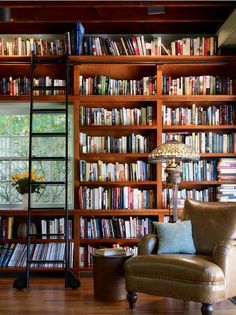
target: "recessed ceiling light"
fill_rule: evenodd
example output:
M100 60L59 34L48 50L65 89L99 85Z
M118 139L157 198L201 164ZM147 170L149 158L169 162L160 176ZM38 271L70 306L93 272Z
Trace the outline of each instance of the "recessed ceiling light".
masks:
M10 21L11 17L11 9L9 8L0 8L0 21Z
M147 14L149 15L164 14L165 14L165 8L163 7L147 7Z

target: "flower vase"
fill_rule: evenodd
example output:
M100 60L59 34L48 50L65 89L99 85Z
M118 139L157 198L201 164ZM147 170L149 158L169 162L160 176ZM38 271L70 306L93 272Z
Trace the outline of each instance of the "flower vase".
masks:
M28 193L24 193L22 196L23 208L24 209L28 210Z

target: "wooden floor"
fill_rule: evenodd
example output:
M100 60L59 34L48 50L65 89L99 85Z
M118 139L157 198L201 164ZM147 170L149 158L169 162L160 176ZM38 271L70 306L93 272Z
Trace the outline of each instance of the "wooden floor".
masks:
M200 304L191 302L185 302L168 298L161 298L149 295L139 294L137 304L135 311L130 311L126 301L114 302L106 302L95 300L93 294L93 279L90 277L81 277L81 286L78 290L64 289L64 279L59 277L44 277L35 276L31 278L29 290L17 290L12 288L14 277L0 277L0 314L3 315L54 315L89 314L94 315L98 314L103 315L126 315L124 314L144 315L159 314L178 315L182 314L187 315L201 315L200 308ZM229 301L216 304L214 315L236 315L236 306Z

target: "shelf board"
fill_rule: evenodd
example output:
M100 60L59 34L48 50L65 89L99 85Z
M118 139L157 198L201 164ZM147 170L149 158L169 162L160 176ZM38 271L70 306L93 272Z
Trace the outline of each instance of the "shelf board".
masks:
M54 208L56 209L44 210L43 208L41 209L36 211L32 211L32 216L62 216L65 214L65 210L59 209ZM9 209L3 208L5 209L0 209L0 215L3 216L17 216L15 217L22 216L27 216L28 212L27 210L19 209ZM71 216L75 214L75 210L74 209L70 209L69 212L69 216Z
M164 131L177 131L182 130L186 131L191 130L229 130L236 129L236 125L172 125L170 126L163 126L162 129Z
M83 186L120 186L142 186L157 185L157 181L83 181L85 182L80 182L80 185Z
M159 214L168 214L168 209L140 209L136 210L120 209L111 209L107 210L78 210L79 215L82 216L94 216L98 217L109 216L115 217L118 216L156 216Z
M116 56L109 55L105 56L93 56L81 55L79 56L70 56L70 60L72 63L87 64L85 63L98 64L107 64L111 63L112 64L117 63L126 64L124 63L142 64L149 63L154 65L159 63L162 64L176 64L176 63L185 65L190 63L195 65L199 62L199 65L205 64L214 65L224 63L236 62L236 56L221 56L217 55L213 56L173 56L169 55L155 56L128 55Z
M200 153L200 158L223 158L234 157L234 158L236 157L236 153Z
M103 101L110 102L141 102L147 101L145 102L155 101L156 103L157 99L157 95L78 95L79 102L80 101L83 105L83 102L105 102Z
M193 102L236 102L236 95L79 95L77 96L82 105L83 103L102 102L140 102L144 101L149 102L157 102L157 100L161 100L164 102Z
M81 238L80 240L80 244L102 244L107 243L111 244L115 243L124 244L137 244L140 240L140 238L134 238L126 239L114 238L100 239L102 238L94 239L87 239Z
M58 267L30 267L30 271L36 271L34 272L43 271L64 271L65 269L66 268ZM26 269L26 267L0 267L0 271L10 272L17 271L17 272L21 271L25 271ZM74 270L70 268L69 268L69 270Z
M225 63L236 62L236 57L231 55L227 56L216 55L214 56L176 56L168 55L154 56L148 55L144 56L138 55L129 55L115 56L111 55L101 56L79 55L81 56L74 55L69 57L69 59L72 64L80 63L87 64L85 63L92 64L115 64L113 63L124 64L128 63L137 64L144 64L149 63L154 65L159 63L162 64L173 64L177 63L179 64L183 63L183 65L190 64L194 64L199 63L200 65L204 64L208 65L213 65ZM20 56L0 56L0 63L14 63L14 62L18 64L23 63L30 64L31 60L31 56L24 55ZM42 62L50 60L52 62L63 58L63 56L54 56L50 55L46 56L40 56L38 54L37 59Z
M160 97L163 102L221 102L230 102L228 101L235 102L236 100L236 95L163 95Z
M80 159L91 159L89 158L96 159L112 159L112 158L117 160L117 158L124 158L126 159L131 158L135 159L144 158L148 158L149 154L150 153L86 153L80 153Z
M133 131L138 130L136 131L143 130L156 130L157 128L157 126L153 125L152 126L146 125L138 125L140 126L134 125L125 126L121 125L112 126L96 125L84 126L86 125L82 126L80 126L80 131L91 131L91 129L94 133L94 130L101 131L113 131L113 130L117 131L126 130Z
M31 243L63 243L66 241L63 239L41 239L37 238L37 239L32 237L31 239ZM12 239L0 239L0 244L7 243L25 243L28 241L25 239L14 238ZM69 239L69 242L74 242L74 240L73 239Z
M43 95L39 96L34 96L34 101L39 102L65 102L65 95ZM18 95L13 96L9 95L0 95L0 101L9 102L15 101L20 102L30 102L30 95L22 95L16 96ZM75 98L73 95L70 95L68 99L69 102L73 102Z
M181 181L180 185L179 186L180 189L187 188L199 187L206 186L219 186L223 184L236 184L236 181L202 181ZM163 182L163 188L167 188L167 186L166 182Z

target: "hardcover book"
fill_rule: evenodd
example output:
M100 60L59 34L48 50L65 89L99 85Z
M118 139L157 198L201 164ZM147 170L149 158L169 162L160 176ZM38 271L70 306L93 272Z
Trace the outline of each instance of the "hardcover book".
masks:
M95 252L96 255L109 256L126 255L126 253L125 249L121 248L99 248L101 249L96 249Z

